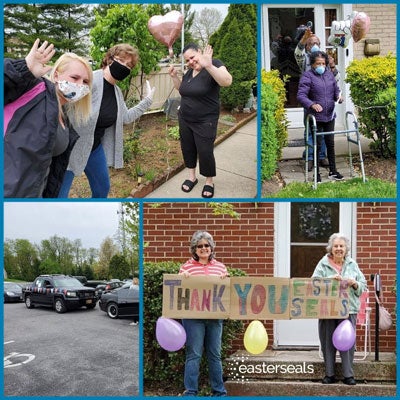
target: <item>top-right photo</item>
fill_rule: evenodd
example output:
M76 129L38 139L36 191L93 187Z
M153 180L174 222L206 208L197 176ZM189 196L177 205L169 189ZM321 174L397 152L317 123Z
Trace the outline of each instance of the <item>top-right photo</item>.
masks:
M396 53L397 49L396 16L396 4L299 4L277 5L265 4L261 6L261 166L260 176L262 184L261 197L268 198L395 198L397 190L396 151Z

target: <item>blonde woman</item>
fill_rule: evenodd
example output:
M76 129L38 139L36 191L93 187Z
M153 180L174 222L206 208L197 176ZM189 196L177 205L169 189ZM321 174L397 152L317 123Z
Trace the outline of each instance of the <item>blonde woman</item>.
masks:
M90 94L93 78L91 67L86 60L72 53L63 54L53 67L47 65L55 53L54 46L46 41L42 43L37 39L25 59L4 59L4 197L23 198L57 197L68 162L70 153L78 137L72 125L79 125L87 122L90 116L91 104ZM50 80L43 77L51 70Z

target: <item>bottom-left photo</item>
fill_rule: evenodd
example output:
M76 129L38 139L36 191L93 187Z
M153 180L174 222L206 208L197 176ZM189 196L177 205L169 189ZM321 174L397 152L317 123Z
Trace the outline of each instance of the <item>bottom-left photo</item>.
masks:
M3 396L138 396L140 392L139 382L140 288L139 257L139 204L135 202L45 202L4 202L3 253L4 266L3 275L4 292L3 321L4 355Z

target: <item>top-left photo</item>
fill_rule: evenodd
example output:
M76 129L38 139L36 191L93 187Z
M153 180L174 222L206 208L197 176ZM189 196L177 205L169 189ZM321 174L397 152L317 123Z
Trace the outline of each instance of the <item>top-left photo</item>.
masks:
M257 4L217 4L4 4L4 143L3 198L204 198L256 198L257 192Z

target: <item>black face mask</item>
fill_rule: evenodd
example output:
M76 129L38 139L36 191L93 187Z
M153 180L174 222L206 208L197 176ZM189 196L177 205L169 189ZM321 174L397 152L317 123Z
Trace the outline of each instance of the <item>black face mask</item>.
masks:
M115 60L109 66L110 71L111 75L115 80L120 81L124 80L127 76L128 77L131 71L129 68Z

